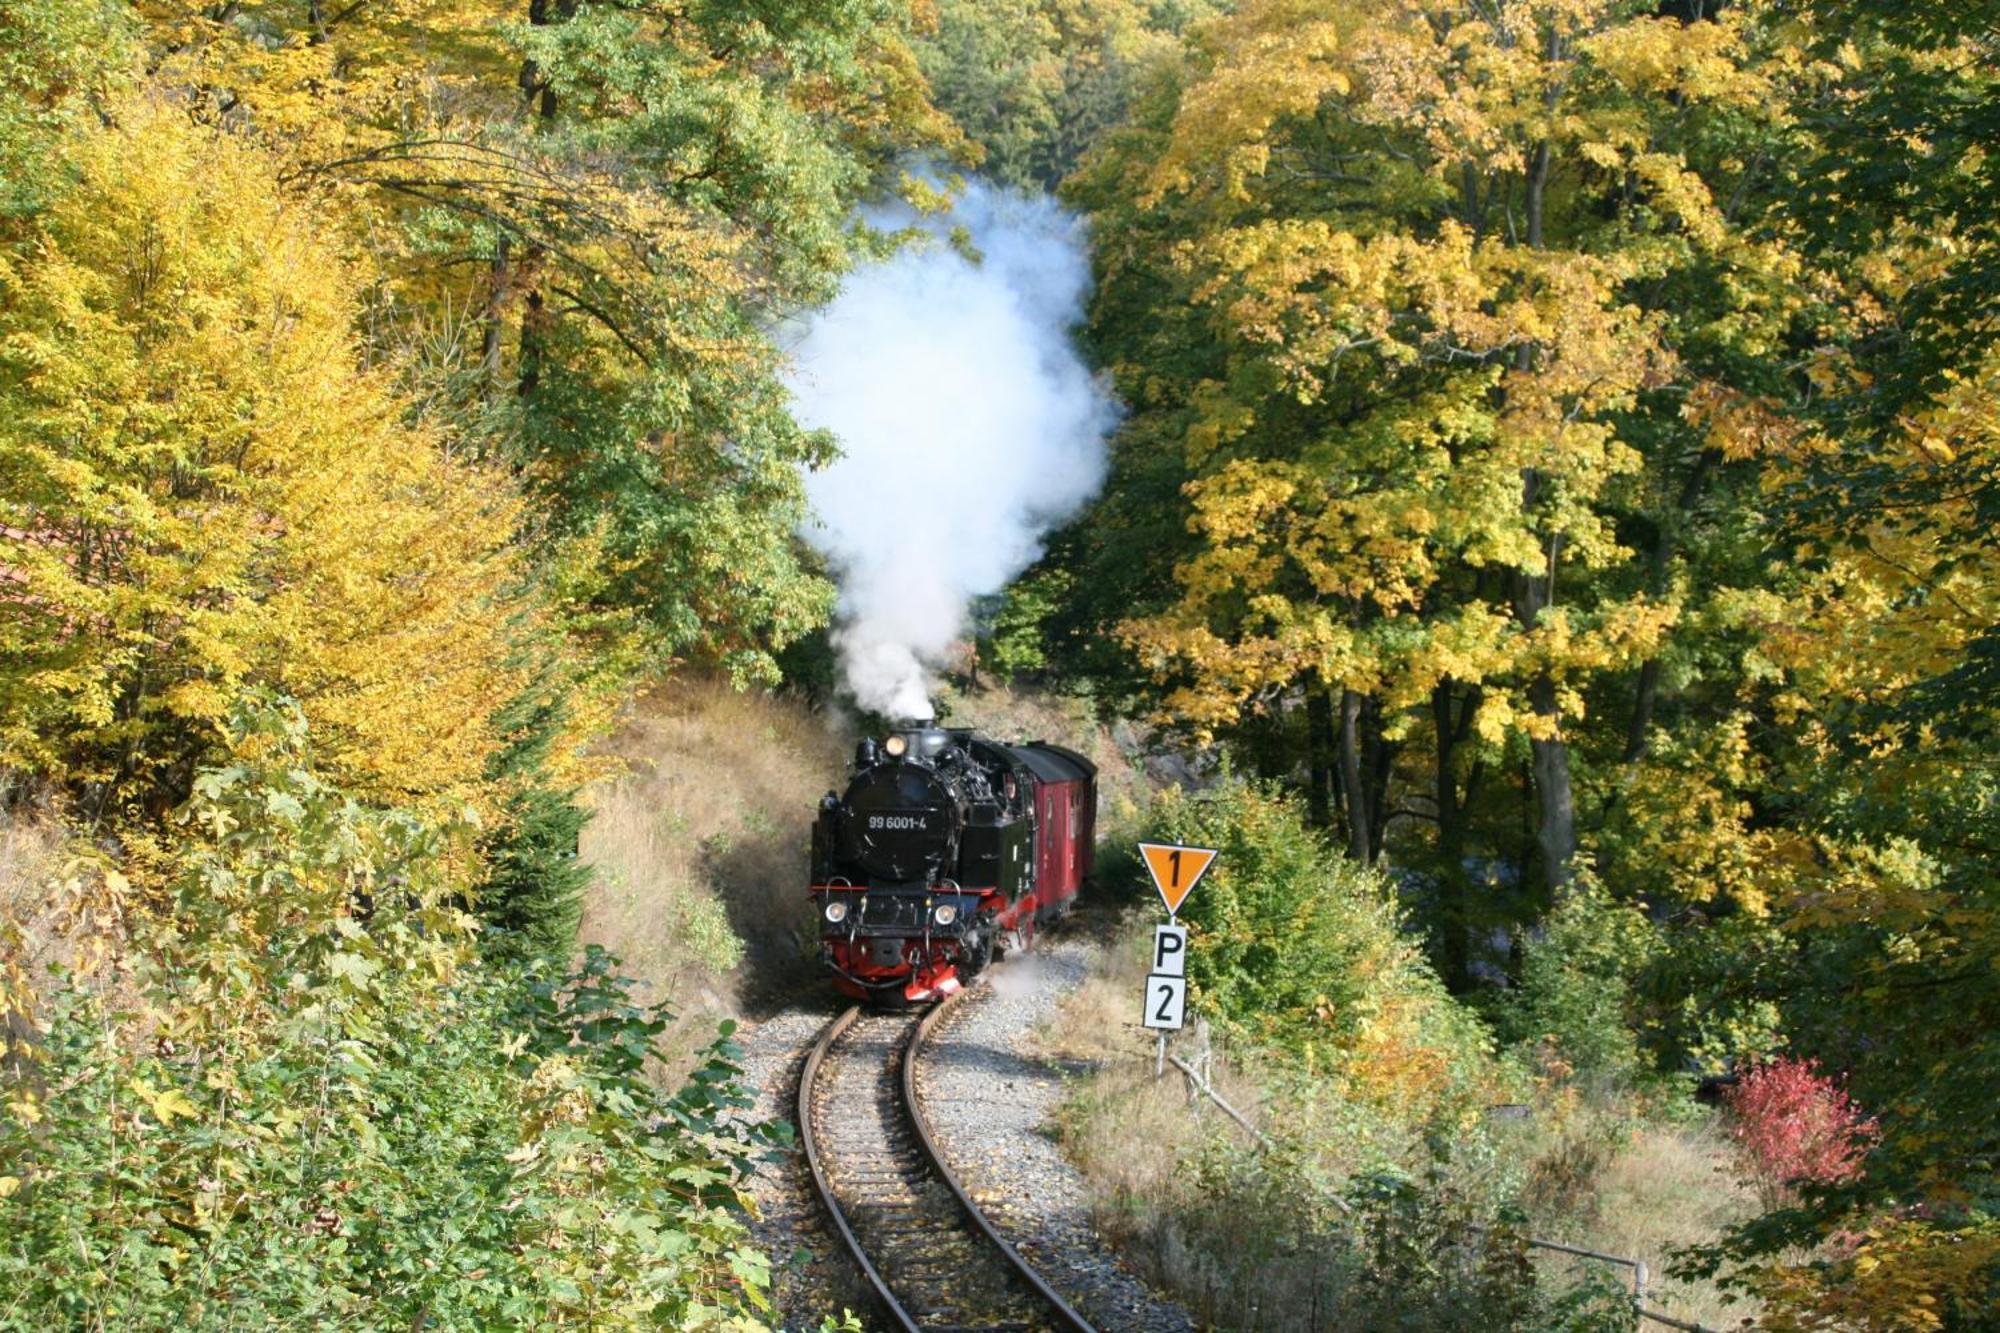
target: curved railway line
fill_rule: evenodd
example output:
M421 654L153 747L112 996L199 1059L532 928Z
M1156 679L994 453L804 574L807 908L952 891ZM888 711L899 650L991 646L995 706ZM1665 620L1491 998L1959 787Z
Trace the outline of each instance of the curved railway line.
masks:
M1095 1333L1092 1328L997 1231L946 1166L916 1096L916 1058L932 1031L968 992L959 992L921 1018L850 1008L829 1023L804 1061L796 1110L810 1178L832 1222L897 1328L906 1333Z

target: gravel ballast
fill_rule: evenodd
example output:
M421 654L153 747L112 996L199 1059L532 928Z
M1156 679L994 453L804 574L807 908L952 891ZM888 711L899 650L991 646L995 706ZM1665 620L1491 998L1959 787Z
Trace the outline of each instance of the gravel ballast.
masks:
M1064 1095L1065 1070L1022 1053L1027 1034L1052 1017L1061 1000L1084 980L1093 950L1081 940L1043 938L1033 954L997 965L987 982L952 1015L919 1057L918 1093L947 1164L986 1214L1041 1275L1103 1333L1189 1333L1197 1326L1188 1314L1144 1283L1103 1239L1091 1223L1086 1185L1047 1130Z
M1000 1231L1102 1333L1190 1333L1198 1326L1186 1312L1154 1291L1125 1264L1091 1225L1086 1185L1047 1131L1065 1091L1063 1069L1023 1054L1026 1035L1052 1016L1063 998L1084 980L1092 950L1084 940L1042 937L1033 954L1001 962L933 1037L919 1058L918 1091L932 1130L950 1167ZM797 1331L815 1329L826 1314L868 1309L865 1285L818 1206L800 1153L761 1169L752 1188L762 1214L752 1229L777 1266L776 1296L782 1327ZM830 998L823 1005L782 1011L741 1035L747 1083L759 1093L755 1115L790 1118L805 1051L841 1005ZM787 1260L802 1250L810 1255L800 1263Z
M760 1214L751 1226L758 1245L771 1257L774 1268L774 1296L779 1327L796 1333L817 1329L824 1315L869 1310L868 1289L826 1219L813 1191L802 1153L796 1149L781 1160L761 1166L751 1186ZM821 1007L788 1009L747 1029L738 1039L743 1050L746 1085L757 1092L753 1117L793 1122L799 1074L811 1044L841 1007L830 996Z

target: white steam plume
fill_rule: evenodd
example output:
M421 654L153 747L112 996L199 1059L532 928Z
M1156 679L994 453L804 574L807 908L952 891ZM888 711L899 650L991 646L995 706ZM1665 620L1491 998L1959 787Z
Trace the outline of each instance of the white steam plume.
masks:
M962 632L970 599L999 591L1039 555L1042 535L1093 495L1105 474L1105 438L1117 418L1116 404L1078 358L1069 338L1089 287L1084 226L1046 197L1032 199L974 182L949 215L924 224L938 235L963 226L982 260L975 263L940 241L909 249L851 275L837 298L809 321L790 379L801 421L835 432L843 457L805 480L815 514L804 535L832 564L842 587L836 640L850 687L861 705L892 717L929 718L929 674Z

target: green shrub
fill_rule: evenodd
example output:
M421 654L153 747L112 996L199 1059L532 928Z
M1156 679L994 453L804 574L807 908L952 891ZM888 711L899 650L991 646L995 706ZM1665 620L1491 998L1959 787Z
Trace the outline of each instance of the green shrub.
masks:
M552 753L570 722L562 697L543 687L522 695L501 713L500 723L510 739L489 764L488 777L513 787L507 802L508 824L483 847L486 875L473 894L474 911L494 930L493 947L506 958L539 955L567 961L575 947L584 891L592 872L578 857L579 837L590 815L575 803L575 792L551 785L546 775Z
M1496 1005L1498 1025L1504 1040L1523 1047L1538 1047L1560 1060L1574 1077L1625 1083L1638 1079L1644 1070L1631 1021L1635 978L1655 959L1661 947L1658 929L1639 909L1615 901L1587 874L1545 919L1540 935L1527 942L1517 986Z
M0 1330L69 1327L193 1330L269 1326L401 1330L758 1326L769 1266L749 1242L742 1191L750 1168L778 1131L747 1123L726 1031L676 1094L655 1089L645 1069L667 1015L634 1006L608 955L594 949L571 975L543 962L505 968L481 961L457 912L445 840L409 817L360 807L314 776L297 712L279 705L239 719L235 764L200 774L186 820L191 837L159 902L134 905L131 981L113 992L66 977L44 998L36 1031L7 1052L0 1149Z
M1306 822L1295 803L1272 788L1233 783L1198 798L1171 791L1162 797L1146 824L1154 839L1218 848L1221 856L1182 908L1182 917L1192 929L1188 973L1200 1009L1261 1046L1348 1076L1365 1100L1392 1098L1425 1105L1484 1076L1489 1037L1477 1017L1450 997L1403 926L1392 892L1382 876L1333 850Z

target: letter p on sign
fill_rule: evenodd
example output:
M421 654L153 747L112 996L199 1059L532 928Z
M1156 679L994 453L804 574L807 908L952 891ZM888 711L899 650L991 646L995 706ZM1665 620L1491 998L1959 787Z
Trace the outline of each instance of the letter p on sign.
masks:
M1153 947L1152 964L1149 970L1152 974L1180 977L1185 975L1188 930L1184 927L1162 925L1156 926Z

